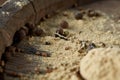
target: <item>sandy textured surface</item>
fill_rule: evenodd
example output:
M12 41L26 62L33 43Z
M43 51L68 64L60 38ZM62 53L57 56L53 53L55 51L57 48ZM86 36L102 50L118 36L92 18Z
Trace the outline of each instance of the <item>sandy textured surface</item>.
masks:
M37 26L43 28L46 34L46 36L40 37L34 37L30 38L30 44L34 45L37 48L41 50L45 50L51 52L52 54L52 56L47 58L42 58L42 61L46 63L51 66L52 66L53 70L53 72L43 75L39 74L40 75L34 75L34 77L29 79L28 77L27 79L32 80L85 80L81 77L80 73L81 73L79 69L80 69L80 67L81 59L84 58L85 55L89 53L89 45L90 43L94 43L96 46L96 48L106 47L110 47L119 48L120 46L120 24L118 20L119 19L114 18L114 15L112 15L112 17L106 13L105 13L101 10L99 10L96 6L97 10L103 15L100 17L95 18L97 17L90 18L86 16L85 17L83 20L77 20L74 18L74 14L80 11L77 10L75 9L64 10L66 11L61 12L57 15L53 16L52 18L48 19L44 22L41 22L39 26ZM56 31L60 26L60 22L64 20L66 20L69 24L69 28L63 30L69 32L69 35L67 36L68 40L61 39L58 37L54 37L54 35ZM92 80L90 76L90 79L86 77L86 75L89 74L89 70L85 76L84 74L86 73L82 73L83 77L84 75L88 80ZM84 42L87 46L87 48L86 46L82 52L81 49L83 46ZM50 42L52 44L48 45L45 45L46 42ZM22 78L22 80L27 80L25 79L27 78ZM105 44L105 46L100 44L103 43ZM120 56L116 56L114 57L118 57ZM66 14L67 16L63 15ZM116 68L119 69L120 71L120 68ZM117 62L114 63L117 64ZM86 63L81 63L84 64ZM92 75L91 72L90 74ZM104 5L106 5L105 3ZM97 52L97 49L96 50ZM99 49L98 50L99 52ZM119 62L118 63L119 65Z
M63 13L67 13L68 15L67 17L63 16L62 13L40 24L41 25L39 26L44 28L47 34L49 34L49 36L47 36L40 38L31 38L31 44L39 43L41 43L36 45L39 49L44 50L46 50L52 52L52 56L49 58L43 58L43 61L53 66L53 72L43 75L35 76L36 79L47 80L82 80L81 76L79 74L79 67L80 69L79 63L81 60L86 54L86 52L79 53L80 48L81 50L81 45L80 41L87 41L95 43L97 46L101 42L105 43L106 47L119 47L120 45L120 36L119 29L116 28L119 28L119 24L116 25L118 26L113 26L117 24L110 18L110 17L105 14L102 15L104 16L97 18L88 18L87 16L85 20L76 20L74 17L74 13L78 11L76 10L70 10L63 12ZM66 20L69 24L69 28L64 30L69 31L68 41L59 38L55 38L54 35L54 34L56 30L59 26L59 24L62 20ZM45 45L45 42L49 42L52 44L50 45ZM70 48L66 50L66 47L68 47ZM101 45L100 47L102 47Z

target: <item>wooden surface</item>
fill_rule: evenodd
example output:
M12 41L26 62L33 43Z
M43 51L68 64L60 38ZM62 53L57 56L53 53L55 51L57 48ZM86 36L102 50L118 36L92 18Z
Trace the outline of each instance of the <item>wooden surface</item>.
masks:
M0 5L1 5L7 0L0 0Z

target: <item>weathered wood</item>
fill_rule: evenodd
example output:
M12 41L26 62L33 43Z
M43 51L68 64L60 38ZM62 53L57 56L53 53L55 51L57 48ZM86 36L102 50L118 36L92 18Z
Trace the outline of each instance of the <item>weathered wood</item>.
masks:
M0 33L2 38L0 40L3 45L2 47L0 44L0 51L1 49L0 54L0 58L1 56L1 55L4 51L5 47L9 46L10 44L11 46L13 35L14 37L14 34L19 28L23 26L26 19L30 15L33 14L34 13L33 8L32 7L28 0L21 1L19 0L8 0L10 1L6 1L1 7L3 8L0 8ZM28 11L25 12L24 12L21 10L26 10ZM29 11L30 10L32 13L33 11L33 13L30 14ZM29 15L28 14L26 13L29 13ZM29 9L29 10L28 10L27 9Z
M93 2L98 1L100 0L78 0L78 4L81 5L87 4Z
M1 5L7 0L0 0L0 5Z

